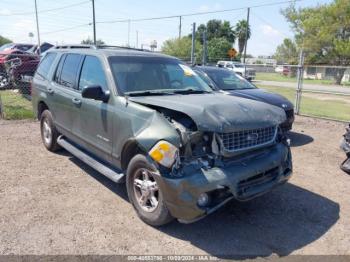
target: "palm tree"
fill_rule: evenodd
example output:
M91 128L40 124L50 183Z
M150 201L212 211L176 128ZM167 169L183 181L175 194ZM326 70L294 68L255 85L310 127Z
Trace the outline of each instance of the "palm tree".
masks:
M241 20L239 21L238 21L235 27L235 33L236 37L238 40L239 53L243 53L243 51L245 47L246 38L249 39L251 35L250 25L249 27L246 20ZM248 25L248 29L247 31L247 27Z

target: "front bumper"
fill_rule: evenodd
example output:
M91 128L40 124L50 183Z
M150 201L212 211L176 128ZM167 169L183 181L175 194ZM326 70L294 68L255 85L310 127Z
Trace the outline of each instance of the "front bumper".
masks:
M269 191L277 185L284 183L289 179L292 173L292 165L290 148L282 143L279 143L271 147L261 150L252 156L241 157L223 165L223 167L215 167L208 169L189 168L184 172L186 176L179 178L170 178L162 177L159 182L160 187L164 193L164 199L171 214L181 222L188 223L196 221L213 212L231 199L236 199L240 201L246 201L263 194ZM206 207L198 207L197 202L199 194L220 191L220 198L215 200L213 205L209 205Z
M295 119L294 110L295 109L289 109L291 110L285 110L286 116L286 121L281 124L280 127L281 127L282 131L286 132L292 129L292 125L293 125Z

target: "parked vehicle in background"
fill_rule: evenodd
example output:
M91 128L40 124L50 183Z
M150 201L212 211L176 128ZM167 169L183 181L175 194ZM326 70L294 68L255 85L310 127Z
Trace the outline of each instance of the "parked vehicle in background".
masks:
M350 123L349 125L346 129L346 134L345 132L343 140L341 146L341 147L344 151L346 155L347 158L346 159L341 165L341 169L349 174L350 174Z
M291 72L291 66L285 65L278 65L277 67L276 65L275 72L278 73L279 73L285 76L290 76Z
M30 93L30 84L29 82L33 76L38 65L40 61L40 58L38 54L38 45L21 44L11 43L12 44L7 44L0 47L0 68L0 88L17 88L23 93ZM47 43L43 43L40 47L41 52L44 52L54 45Z
M40 61L40 57L37 55L15 49L10 49L5 51L0 52L0 76L3 83L2 88L19 88L21 92L26 93L30 93L30 87L29 83L24 81L25 76L33 76L38 65Z
M275 67L275 72L277 73L281 73L282 75L284 67L281 65L279 65Z
M283 131L287 131L291 130L294 120L294 107L292 103L286 98L278 94L270 93L265 90L257 88L256 86L239 75L231 71L220 68L208 66L197 66L193 69L201 76L201 78L205 81L215 90L219 90L223 91L227 94L263 102L279 107L285 111L286 116L286 120L280 126Z
M40 45L40 49L39 50L38 45L35 45L27 51L30 53L40 55L42 54L54 46L55 45L53 45L49 43L45 42Z
M9 44L5 44L1 46L0 47L0 52L4 51L13 50L27 51L33 47L35 45L31 44L15 43L7 43Z
M89 49L80 48L51 49L45 54L33 79L32 101L34 110L39 119L43 144L49 151L55 151L62 147L116 183L125 181L129 198L140 218L148 224L156 226L167 223L174 218L186 223L195 221L214 211L232 199L244 201L261 195L289 179L292 173L291 153L288 140L278 127L285 119L285 114L280 108L260 102L213 92L209 86L189 67L176 58L150 52L121 48L97 47Z
M254 79L255 79L256 73L255 69L247 67L244 66L246 65L237 62L229 61L218 61L217 63L217 67L220 67L228 69L234 72L250 81Z

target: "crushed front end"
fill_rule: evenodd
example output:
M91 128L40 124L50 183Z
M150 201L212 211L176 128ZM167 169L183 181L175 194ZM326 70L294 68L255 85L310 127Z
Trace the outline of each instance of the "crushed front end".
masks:
M196 131L189 131L192 127L189 120L182 123L172 120L181 137L182 143L179 150L179 155L171 170L162 170L162 178L159 182L162 189L166 193L164 197L168 208L173 216L185 223L193 222L211 213L232 199L246 201L266 193L276 186L285 182L289 179L292 173L292 164L291 153L288 140L278 125L268 127L221 133Z

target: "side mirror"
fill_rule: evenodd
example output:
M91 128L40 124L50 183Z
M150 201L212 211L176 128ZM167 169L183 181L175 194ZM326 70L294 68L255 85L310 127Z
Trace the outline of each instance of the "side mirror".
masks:
M92 99L104 102L108 102L110 96L110 92L108 91L104 91L101 86L95 85L90 85L92 86L87 86L82 89L82 97L85 98Z

